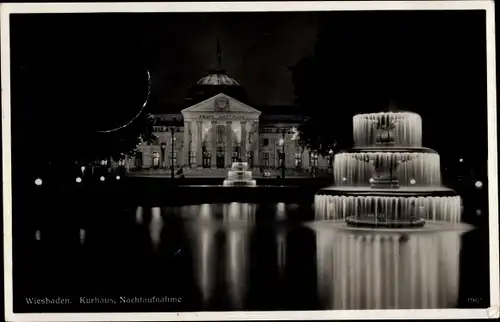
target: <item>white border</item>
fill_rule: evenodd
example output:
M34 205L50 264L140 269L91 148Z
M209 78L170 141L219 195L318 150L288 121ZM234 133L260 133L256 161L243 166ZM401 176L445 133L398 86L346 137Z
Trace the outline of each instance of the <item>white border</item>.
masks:
M2 112L3 170L4 246L5 317L7 321L134 321L147 320L151 321L182 320L296 320L365 319L369 317L376 319L410 318L415 319L446 319L499 318L500 299L499 288L498 210L496 106L495 22L493 1L391 1L291 2L226 2L166 3L9 3L0 5L1 42ZM12 296L12 235L11 165L10 80L9 13L82 13L105 12L225 12L296 11L397 10L469 10L481 9L486 10L487 49L488 144L490 270L491 307L487 309L392 310L344 310L306 311L290 312L284 311L248 312L118 313L24 314L14 314Z

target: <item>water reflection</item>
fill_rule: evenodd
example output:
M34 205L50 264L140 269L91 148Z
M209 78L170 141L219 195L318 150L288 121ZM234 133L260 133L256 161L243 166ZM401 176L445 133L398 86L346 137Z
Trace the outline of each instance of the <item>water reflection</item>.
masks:
M163 220L161 215L161 211L160 207L153 207L151 210L151 220L149 226L150 235L152 246L156 249L159 245L161 241L161 235L163 227Z
M234 223L242 223L245 225L253 225L255 222L256 206L255 204L245 203L233 202L229 204L222 204L223 223L227 226Z
M202 294L203 302L208 301L214 290L215 272L215 265L212 265L218 260L215 247L216 243L215 236L217 231L218 230L211 226L206 226L198 230L198 240L194 241L197 245L193 247L195 249L194 256L194 266L197 284Z
M286 252L287 254L286 242L287 234L285 229L279 229L276 233L277 255L277 262L278 268L280 275L285 271L286 265Z
M142 206L138 206L136 210L136 216L135 214L136 223L138 224L142 224L143 222L143 214L144 210Z
M302 268L313 264L316 268L305 277L312 285L317 284L317 289L309 297L319 296L321 309L425 309L455 307L457 302L459 281L460 232L450 231L414 232L407 234L344 230L335 230L330 227L318 226L313 230L305 229L316 236L316 260L309 258L310 251L303 250L304 236L295 236L289 225L278 224L269 229L257 226L257 208L264 210L263 215L269 215L264 205L232 202L227 204L206 204L164 209L166 213L185 219L184 232L190 245L194 280L205 308L222 307L226 309L246 309L248 305L251 277L254 284L259 282L259 276L250 277L250 270L258 262L264 264L267 271L277 267L276 281L263 283L264 287L273 287L272 283L287 285L286 292L292 292L295 286L289 279L299 264ZM148 227L152 246L157 249L168 217L162 218L160 207L153 207ZM286 218L293 209L285 204L270 205L275 219ZM142 207L136 210L136 219L143 216ZM251 252L250 243L260 247ZM258 257L267 258L265 264L259 261ZM296 257L288 268L287 263L292 257Z
M240 229L231 229L226 232L227 236L226 249L226 274L228 289L235 308L243 308L244 293L246 289L247 280L248 256L248 231L244 231Z
M84 244L85 242L86 234L86 230L82 229L80 229L79 237L80 243L80 244Z
M444 232L403 235L395 234L361 233L316 229L317 253L318 287L323 304L327 309L426 309L455 307L458 298L460 238L460 232Z
M35 308L26 305L25 295L31 292L41 294L94 294L96 290L110 295L126 290L131 294L183 294L186 307L173 306L168 308L160 306L153 310L174 310L213 311L238 309L249 310L294 310L400 308L453 308L457 302L457 289L460 282L460 307L471 308L468 296L485 297L484 306L488 306L488 234L484 227L463 237L462 268L459 273L458 260L460 249L459 234L452 232L430 232L402 237L383 235L341 233L333 230L317 231L301 225L300 220L314 217L313 203L206 204L172 207L153 208L147 204L121 205L101 202L72 208L76 215L68 216L68 205L49 204L45 210L31 209L24 217L17 215L13 250L16 257L14 283L20 291L15 301L20 309L30 313ZM478 205L472 204L468 216L475 218ZM91 307L76 307L72 310L95 310ZM64 278L68 269L73 272L68 278ZM487 207L480 216L487 218ZM26 217L33 221L26 226Z
M278 202L276 206L276 216L278 220L281 220L286 218L286 210L285 203L281 202Z
M193 244L193 261L198 286L201 292L204 304L208 304L213 298L217 286L224 285L222 292L225 293L232 309L243 309L248 278L249 258L249 236L255 223L256 204L232 202L234 203L220 205L206 204L182 208L183 215L194 217L195 221L187 228ZM222 212L222 218L216 217ZM193 216L197 215L198 219Z

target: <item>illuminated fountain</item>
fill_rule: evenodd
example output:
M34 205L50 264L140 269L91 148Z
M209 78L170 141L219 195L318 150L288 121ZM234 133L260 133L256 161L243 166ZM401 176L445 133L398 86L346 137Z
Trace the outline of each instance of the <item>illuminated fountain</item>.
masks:
M348 225L384 228L406 228L423 226L427 220L460 223L461 199L452 189L441 186L440 156L433 150L422 147L422 121L420 115L410 112L384 112L379 113L355 115L353 119L353 131L355 147L349 151L337 154L334 163L334 185L320 190L315 197L316 220L345 220Z
M234 162L232 165L231 170L228 171L228 175L227 179L223 181L223 186L230 187L242 186L247 187L256 187L256 180L252 180L252 171L248 170L249 166L247 162Z
M434 233L423 233L401 234L393 231L375 234L368 232L355 234L348 231L337 231L329 229L317 229L317 264L319 297L324 309L343 310L388 309L432 309L453 308L457 306L459 291L459 263L461 239L461 232L449 231Z

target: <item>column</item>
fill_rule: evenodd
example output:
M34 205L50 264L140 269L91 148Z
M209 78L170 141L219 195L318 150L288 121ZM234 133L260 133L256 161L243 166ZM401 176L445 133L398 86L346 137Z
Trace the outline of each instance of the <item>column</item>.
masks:
M260 167L262 162L260 159L260 155L259 151L260 147L259 128L259 126L258 122L254 122L253 125L253 160L254 168L259 167Z
M191 146L190 137L189 138L190 126L190 122L188 121L184 121L183 138L183 164L187 165L189 167L190 165L189 154Z
M232 144L232 123L233 122L229 121L226 124L226 162L225 166L227 167L231 167L232 163L232 153L233 149Z
M165 141L165 147L166 145L165 152L165 164L167 169L170 167L171 163L171 150L172 146L171 137L169 132L166 132Z
M243 162L247 160L247 154L246 156L247 148L246 150L247 142L247 134L246 127L247 123L246 121L242 121L240 124L241 126L240 137L241 135L240 141L241 139L240 150L240 156Z
M211 133L212 148L211 157L211 168L216 168L216 163L217 143L217 121L212 121L211 126L212 124Z
M202 166L202 121L197 121L196 135L197 135L196 155L196 162L198 167L201 168Z
M179 157L177 153L176 156L176 157L173 163L172 162L172 147L175 154L176 153L178 149L178 145L177 147L178 142L175 139L175 132L173 133L170 132L169 142L170 140L171 144L171 148L169 151L169 155L170 163L175 167L178 163L178 159Z
M143 163L144 167L148 168L152 166L152 157L151 146L146 145L145 148L143 155Z

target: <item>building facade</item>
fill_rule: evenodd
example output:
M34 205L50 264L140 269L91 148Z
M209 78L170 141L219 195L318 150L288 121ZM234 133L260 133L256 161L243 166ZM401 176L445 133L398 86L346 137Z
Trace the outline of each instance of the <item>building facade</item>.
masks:
M331 167L330 157L323 157L304 149L299 145L297 128L304 119L294 108L276 108L268 107L262 111L246 103L246 93L239 83L219 69L200 79L189 92L187 101L193 104L177 113L164 113L158 112L154 114L155 120L154 133L158 139L152 144L141 143L132 166L141 169L166 169L183 167L186 172L230 168L233 162L240 161L248 162L254 170L261 171L281 169L284 165L287 171L308 172L313 170L328 171Z

